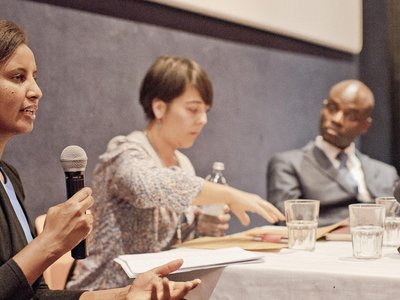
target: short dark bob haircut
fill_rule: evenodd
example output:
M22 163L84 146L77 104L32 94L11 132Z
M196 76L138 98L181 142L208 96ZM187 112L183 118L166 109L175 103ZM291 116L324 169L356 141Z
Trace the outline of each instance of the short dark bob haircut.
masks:
M169 103L175 98L184 93L187 86L190 85L197 89L204 102L211 107L213 98L213 93L212 84L207 74L195 61L185 58L174 56L161 56L153 63L143 80L140 91L140 103L142 106L146 115L147 119L151 120L156 119L152 109L152 101L157 98L167 103Z

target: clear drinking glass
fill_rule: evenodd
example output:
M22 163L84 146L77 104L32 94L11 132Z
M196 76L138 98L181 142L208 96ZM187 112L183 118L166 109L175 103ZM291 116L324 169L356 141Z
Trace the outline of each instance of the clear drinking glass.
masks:
M385 213L385 206L378 204L364 204L353 204L349 205L350 227L352 238L353 254L354 258L369 259L381 258L384 227Z
M290 249L305 250L311 251L315 249L317 225L318 227L319 207L320 203L318 200L300 199L296 199L294 200L286 200L284 203L285 208L286 224L288 231L288 246Z
M383 244L385 246L396 246L396 247L400 246L400 205L394 197L390 196L388 197L380 197L376 198L376 204L382 204L385 208L385 218L384 225Z

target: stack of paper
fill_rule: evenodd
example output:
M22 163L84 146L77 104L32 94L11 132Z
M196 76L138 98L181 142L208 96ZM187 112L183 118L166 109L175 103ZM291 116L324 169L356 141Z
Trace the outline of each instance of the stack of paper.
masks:
M181 268L174 273L184 272L201 269L213 268L225 266L231 264L245 262L261 262L264 255L260 253L255 253L244 250L238 247L234 247L230 248L218 249L213 250L205 249L182 248L154 253L122 255L113 260L119 263L130 278L134 278L138 275L149 270L176 259L183 259L184 262Z

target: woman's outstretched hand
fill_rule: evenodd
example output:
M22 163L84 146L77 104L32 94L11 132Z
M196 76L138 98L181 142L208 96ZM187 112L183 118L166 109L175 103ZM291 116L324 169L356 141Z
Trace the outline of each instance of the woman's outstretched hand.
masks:
M234 189L232 201L228 204L232 212L236 215L243 225L248 225L250 221L249 215L245 212L252 212L258 214L271 223L276 223L280 221L284 221L285 217L274 205L258 196L259 195L249 193Z
M243 225L249 225L250 219L247 212L257 213L270 223L274 223L285 220L284 215L272 204L258 196L258 195L242 191L233 187L214 183L206 181L204 181L203 188L197 197L193 200L192 204L198 205L213 204L220 204L224 203L228 205L232 213L235 214Z

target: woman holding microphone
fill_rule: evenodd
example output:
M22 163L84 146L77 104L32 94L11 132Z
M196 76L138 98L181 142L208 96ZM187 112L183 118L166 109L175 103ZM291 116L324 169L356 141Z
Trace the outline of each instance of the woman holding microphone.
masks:
M94 292L80 291L51 291L44 282L42 275L43 271L65 253L69 251L88 235L92 229L93 219L92 215L84 213L93 205L92 190L85 187L65 202L50 208L48 212L43 232L36 237L24 207L24 193L21 181L15 168L1 160L5 148L10 139L18 134L28 133L32 132L42 93L36 81L37 77L37 71L35 59L32 51L27 45L25 32L13 22L0 19L0 299L180 299L189 291L200 283L198 279L186 282L170 282L165 276L179 268L183 261L177 260L143 274L138 277L133 283L121 288Z

